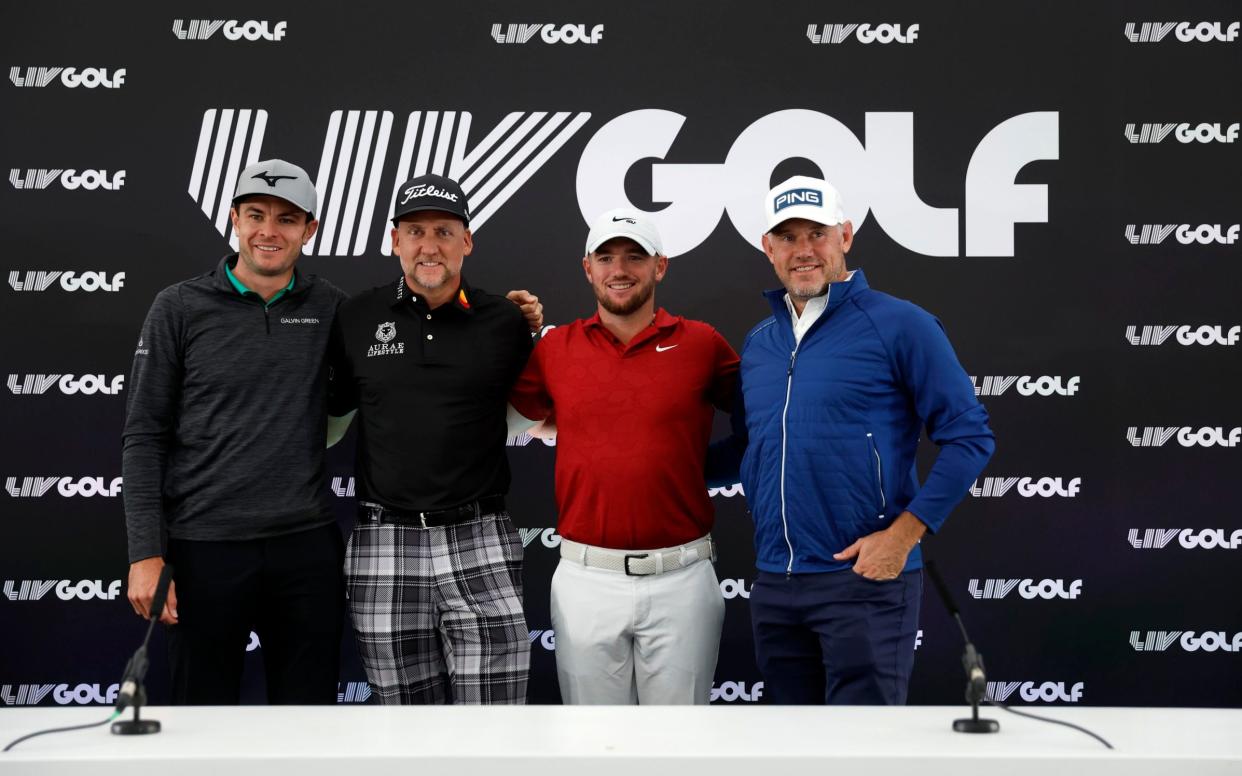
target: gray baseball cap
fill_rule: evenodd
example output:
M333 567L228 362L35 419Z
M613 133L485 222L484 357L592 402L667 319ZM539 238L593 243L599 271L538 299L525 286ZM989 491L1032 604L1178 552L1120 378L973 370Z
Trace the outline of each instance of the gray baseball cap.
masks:
M279 159L269 159L249 165L240 173L232 202L236 204L243 197L255 195L269 195L283 199L306 211L312 220L317 209L317 193L306 172L301 167Z

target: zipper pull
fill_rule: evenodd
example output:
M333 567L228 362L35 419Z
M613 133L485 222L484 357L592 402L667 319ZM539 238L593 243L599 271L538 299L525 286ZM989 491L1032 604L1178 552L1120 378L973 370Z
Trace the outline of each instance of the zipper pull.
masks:
M796 349L791 352L791 356L789 364L787 371L787 377L791 377L792 375L796 358Z

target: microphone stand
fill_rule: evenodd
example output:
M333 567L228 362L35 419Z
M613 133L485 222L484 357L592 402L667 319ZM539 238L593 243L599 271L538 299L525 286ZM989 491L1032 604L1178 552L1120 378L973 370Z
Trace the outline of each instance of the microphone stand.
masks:
M133 719L113 722L111 732L117 735L143 735L161 732L161 723L157 720L140 718L140 709L148 701L143 682L148 669L147 647L155 624L162 614L172 578L172 566L167 564L162 569L149 613L149 625L143 642L128 662L123 675L116 710L119 715L128 705L133 707Z
M122 683L122 699L118 703L117 712L122 711L126 705L133 706L133 716L132 720L121 720L111 723L111 733L119 735L143 735L161 732L161 723L157 720L140 718L140 710L147 700L143 681L148 666L146 640L131 658L127 665ZM149 639L152 627L148 627L147 639ZM150 620L153 627L157 615ZM129 688L127 694L125 688Z
M979 705L986 697L987 684L983 658L970 640L956 605L934 563L929 560L925 565L942 601L959 628L965 645L962 661L963 667L968 677L965 696L972 709L972 717L954 720L952 727L955 732L972 733L996 733L1000 730L999 721L979 718Z
M995 733L999 731L999 722L991 719L980 719L979 714L979 704L986 696L986 679L982 655L978 653L972 643L967 638L962 661L969 678L966 690L966 701L971 704L972 714L971 718L960 718L953 721L953 730L957 732L970 733ZM957 611L952 613L965 637L965 630Z

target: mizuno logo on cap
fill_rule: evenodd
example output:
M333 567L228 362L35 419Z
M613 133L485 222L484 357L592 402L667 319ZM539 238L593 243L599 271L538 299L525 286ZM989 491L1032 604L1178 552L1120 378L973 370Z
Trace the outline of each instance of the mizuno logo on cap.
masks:
M268 184L272 188L276 187L278 181L284 179L295 180L295 176L272 175L272 174L265 172L260 172L252 176L252 178L261 180Z

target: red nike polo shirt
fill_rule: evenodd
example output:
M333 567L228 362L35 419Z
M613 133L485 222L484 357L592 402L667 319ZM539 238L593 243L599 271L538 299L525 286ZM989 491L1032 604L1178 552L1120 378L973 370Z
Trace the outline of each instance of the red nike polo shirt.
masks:
M510 402L524 417L540 420L554 414L557 430L555 490L559 513L558 532L564 537L580 543L608 548L642 550L674 546L690 542L710 532L715 517L702 473L715 409L730 410L740 360L724 338L708 324L670 315L660 308L649 326L624 345L604 327L598 315L553 329L539 341L512 392Z

